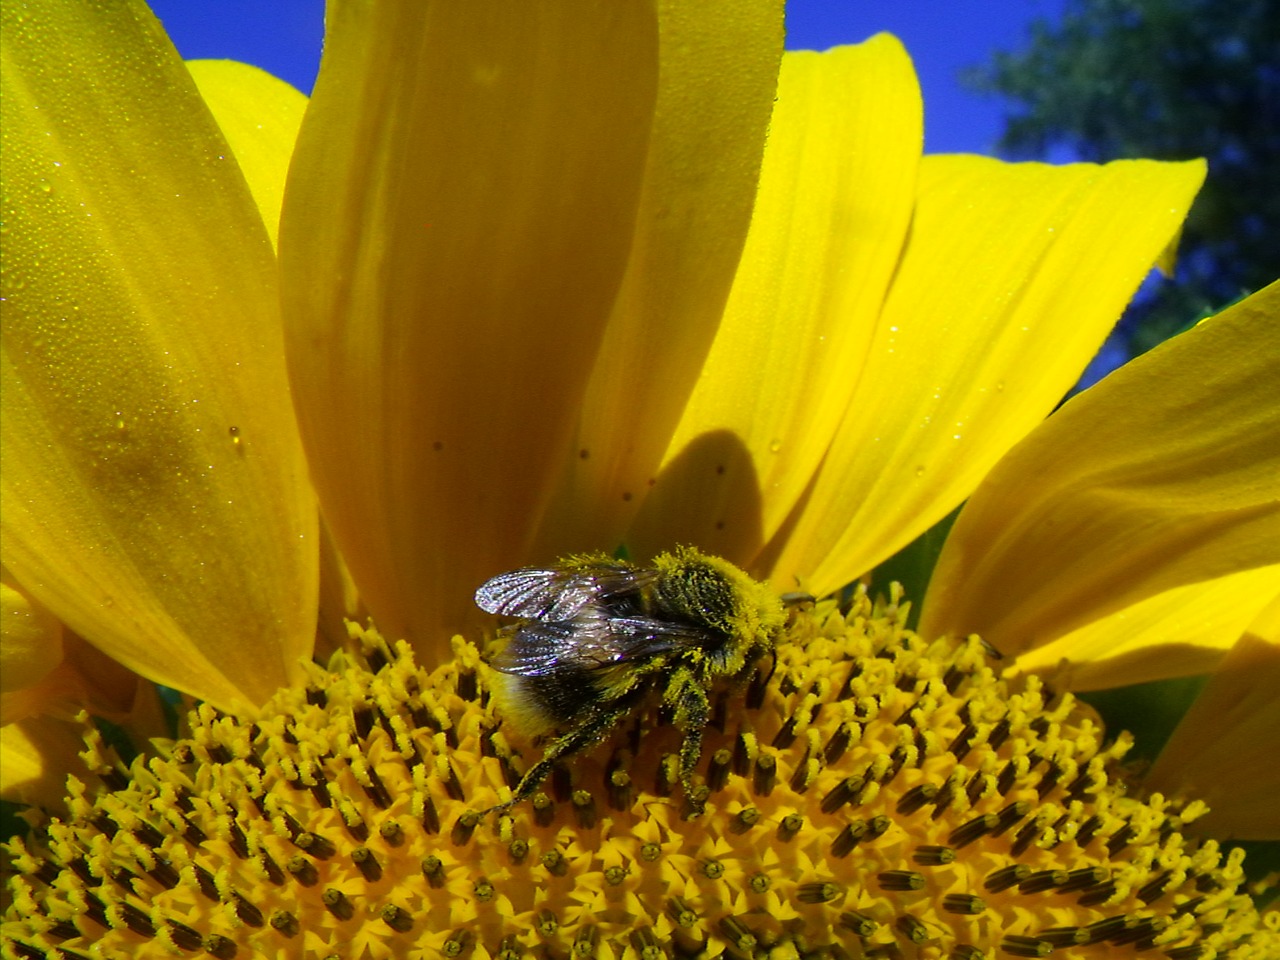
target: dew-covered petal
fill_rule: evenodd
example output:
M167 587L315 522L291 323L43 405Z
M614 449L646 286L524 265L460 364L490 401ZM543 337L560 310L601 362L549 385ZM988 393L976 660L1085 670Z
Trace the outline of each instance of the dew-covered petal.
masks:
M37 683L61 662L63 654L63 626L50 612L15 585L0 582L0 693L9 693Z
M290 171L279 243L291 378L323 510L364 599L384 629L422 644L424 653L472 614L471 593L481 581L519 559L561 465L594 358L625 268L645 164L658 70L656 13L645 3L617 2L583 8L551 2L508 4L352 3L331 7L323 62Z
M297 658L311 650L315 608L315 513L287 389L271 246L245 182L183 65L143 3L114 3L99 9L58 2L4 8L3 89L5 260L3 279L3 524L5 564L23 586L64 623L133 670L226 707L250 707L298 676Z
M792 529L786 532L774 573L779 584L801 576L819 593L842 585L897 551L944 516L970 493L994 463L1053 409L1090 359L1145 274L1176 233L1204 173L1203 163L1166 164L1144 161L1058 167L1036 164L1009 165L978 156L925 157L910 235L846 417Z
M966 506L947 540L927 598L921 627L927 634L977 632L1008 655L1047 643L1093 621L1168 590L1280 562L1280 333L1280 283L1269 287L1128 364L1068 403L1013 451L994 470Z
M276 242L285 181L293 148L308 98L290 84L248 64L224 60L200 60L187 63L201 96L213 114L250 188L272 243Z
M628 541L641 556L679 542L697 543L739 563L749 561L782 523L820 463L853 392L911 216L922 136L920 91L909 59L898 40L883 34L861 45L821 53L791 52L784 56L752 223L723 320L696 387Z
M615 547L649 488L720 322L751 219L783 46L782 4L776 0L701 0L697 3L660 3L661 73L644 183L627 271L583 402L571 452L532 551L538 563L569 552Z
M1173 733L1145 780L1146 787L1179 797L1194 796L1206 800L1211 811L1192 826L1197 834L1240 839L1280 839L1280 765L1275 758L1280 738L1280 592L1274 592L1269 605L1239 639Z

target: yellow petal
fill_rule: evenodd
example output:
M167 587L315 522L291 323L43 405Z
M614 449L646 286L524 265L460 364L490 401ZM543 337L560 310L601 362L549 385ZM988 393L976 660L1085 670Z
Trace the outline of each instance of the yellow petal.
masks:
M443 652L450 632L472 613L471 594L481 581L520 558L567 450L574 420L630 248L657 82L657 23L652 6L630 0L583 6L553 2L428 4L406 2L334 4L323 62L294 155L281 225L281 262L291 376L324 512L354 578L384 634L413 638L424 652Z
M201 96L212 113L233 153L251 191L273 245L276 241L286 175L293 148L308 98L292 86L253 66L232 61L202 60L187 63Z
M967 505L950 534L932 581L920 629L927 634L977 632L1008 655L1044 644L1097 619L1174 588L1280 562L1280 334L1280 284L1275 284L1137 359L1071 401L1013 451L991 473Z
M641 556L678 542L693 543L739 563L748 563L782 523L819 465L853 392L883 300L910 221L922 136L922 109L918 85L908 57L897 40L884 34L866 43L822 53L792 52L784 57L752 224L722 323L655 485L627 539Z
M1203 165L1126 161L1100 166L1008 165L978 156L925 157L908 245L881 314L867 360L845 418L793 529L788 531L774 575L781 583L799 575L817 593L837 588L897 551L956 507L1000 456L1052 409L1085 366L1145 274L1178 227L1203 176Z
M51 810L63 808L66 799L65 779L68 771L83 769L77 754L84 748L83 727L77 723L47 718L32 718L0 727L0 797L6 800L36 805Z
M272 248L242 178L183 65L143 4L115 3L92 9L70 1L4 6L3 119L5 238L3 286L3 468L0 474L5 564L27 591L73 630L143 675L228 707L248 707L301 674L296 659L311 649L315 611L315 516L285 380Z
M1276 593L1253 627L1240 638L1179 724L1146 778L1146 787L1171 795L1207 801L1210 813L1190 824L1194 832L1222 839L1280 839L1280 766L1275 759L1280 733L1280 595Z
M1018 656L1015 666L1019 673L1037 673L1058 689L1095 690L1212 672L1225 654L1280 588L1280 566L1272 565L1168 590L1072 631L1054 641Z
M783 41L782 4L776 0L700 0L696 3L663 2L660 6L661 76L644 186L627 272L582 406L573 451L531 554L541 560L584 549L612 549L618 544L650 485L718 327L751 219L764 145L775 93Z
M50 612L19 589L7 583L0 583L0 692L8 693L36 684L58 665L63 658L62 625Z

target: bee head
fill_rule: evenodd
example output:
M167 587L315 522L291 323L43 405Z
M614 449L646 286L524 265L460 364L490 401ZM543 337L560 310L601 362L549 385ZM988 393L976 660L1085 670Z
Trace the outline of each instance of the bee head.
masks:
M655 606L669 615L700 625L724 638L725 672L736 672L753 652L758 654L771 647L785 620L785 613L780 598L764 584L757 582L731 563L689 547L681 547L655 558L654 565L659 572L654 591Z

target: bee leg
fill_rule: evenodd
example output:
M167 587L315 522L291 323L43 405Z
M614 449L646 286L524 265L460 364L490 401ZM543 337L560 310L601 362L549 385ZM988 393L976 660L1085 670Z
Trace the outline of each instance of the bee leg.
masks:
M674 677L666 699L675 707L674 722L684 732L680 752L680 779L686 800L693 808L692 817L702 812L702 804L695 799L692 777L701 756L703 732L709 721L711 709L705 688L688 672L680 672Z
M624 706L600 711L581 724L555 740L547 747L542 758L525 772L510 800L486 809L481 816L495 810L504 810L530 797L551 773L557 761L562 757L571 756L597 743L623 718L631 711L631 703Z

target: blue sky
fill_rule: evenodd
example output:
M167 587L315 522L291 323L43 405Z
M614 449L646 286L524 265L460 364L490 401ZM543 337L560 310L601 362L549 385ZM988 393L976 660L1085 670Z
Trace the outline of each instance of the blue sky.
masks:
M788 47L818 49L858 41L885 30L901 38L914 59L924 93L927 152L992 152L1000 130L1001 103L963 91L955 78L960 68L985 61L995 49L1015 49L1023 44L1029 23L1038 17L1059 18L1067 0L793 0L788 5ZM185 58L229 58L254 63L309 93L319 61L324 0L152 0L152 5Z

